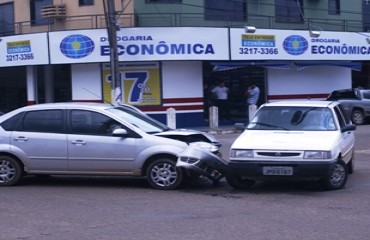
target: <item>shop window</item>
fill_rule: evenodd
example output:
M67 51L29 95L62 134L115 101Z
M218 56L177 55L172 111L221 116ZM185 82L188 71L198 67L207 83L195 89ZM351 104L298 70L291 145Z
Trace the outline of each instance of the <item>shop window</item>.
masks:
M45 25L49 23L49 19L45 18L42 17L41 11L44 6L52 5L53 4L53 0L30 0L30 10L31 24L34 25Z
M329 0L328 3L328 13L331 15L339 15L340 13L340 0Z
M15 34L14 33L14 7L13 3L7 3L3 4L0 4L0 36L9 35Z
M362 11L363 27L363 31L366 32L370 32L370 1L368 0L363 0L362 7Z
M94 5L94 0L79 0L79 6L89 6Z
M304 0L275 0L275 10L276 22L287 23L300 23L304 21L303 16L304 16L303 1Z
M243 21L247 20L247 5L246 0L235 1L233 0L205 0L204 5L205 3L205 19L208 20L232 21Z

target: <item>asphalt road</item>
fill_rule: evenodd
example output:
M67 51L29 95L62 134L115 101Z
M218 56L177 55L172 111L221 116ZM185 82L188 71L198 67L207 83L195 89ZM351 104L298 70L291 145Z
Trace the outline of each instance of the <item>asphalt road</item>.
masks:
M350 176L345 189L334 191L323 191L317 183L307 182L262 182L247 191L232 190L223 179L217 187L208 181L195 182L179 190L169 191L152 190L145 181L140 179L97 177L69 177L27 178L20 187L0 187L0 239L9 240L78 240L124 240L179 239L246 240L295 239L309 240L324 239L370 239L370 126L359 126L356 132L356 156L355 173ZM218 135L223 145L222 150L227 157L228 148L238 134Z

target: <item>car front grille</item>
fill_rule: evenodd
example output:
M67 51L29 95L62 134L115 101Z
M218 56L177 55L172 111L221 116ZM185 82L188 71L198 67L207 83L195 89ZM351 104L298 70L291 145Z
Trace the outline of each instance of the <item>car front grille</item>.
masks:
M270 151L268 152L257 152L257 155L261 156L276 157L293 157L300 156L301 153L299 152L288 152L274 151Z

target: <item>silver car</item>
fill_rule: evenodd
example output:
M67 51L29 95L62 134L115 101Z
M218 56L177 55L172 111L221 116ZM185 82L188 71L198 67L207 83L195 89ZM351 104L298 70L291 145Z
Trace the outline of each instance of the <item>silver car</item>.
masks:
M172 130L129 105L117 106L98 103L51 103L24 107L0 116L0 186L17 185L24 175L105 175L128 176L146 176L149 184L156 189L175 189L183 183L189 173L183 169L175 166L179 153L183 152L189 145L196 145L208 151L218 152L219 143L215 138L199 131Z

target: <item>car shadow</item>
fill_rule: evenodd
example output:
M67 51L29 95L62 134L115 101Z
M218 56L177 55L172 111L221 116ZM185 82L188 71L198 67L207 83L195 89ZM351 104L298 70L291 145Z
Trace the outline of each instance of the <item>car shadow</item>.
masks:
M145 188L151 188L147 182L145 178L136 178L108 176L84 176L52 175L41 175L31 176L32 175L24 177L19 185L22 186L43 186L48 187L53 186L78 187L104 187L113 188L122 187Z

